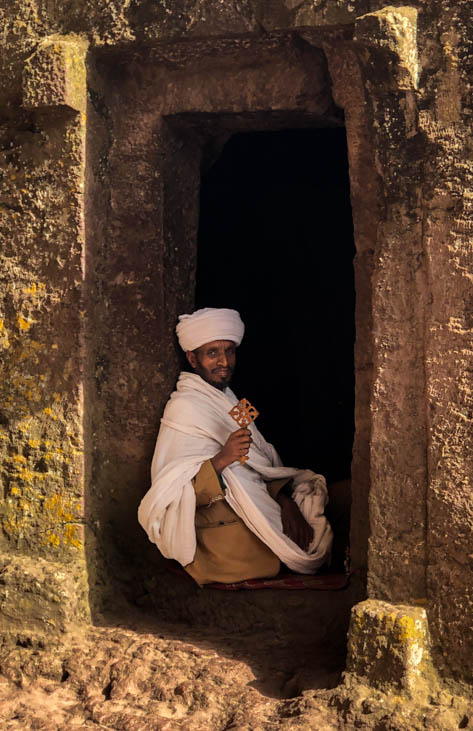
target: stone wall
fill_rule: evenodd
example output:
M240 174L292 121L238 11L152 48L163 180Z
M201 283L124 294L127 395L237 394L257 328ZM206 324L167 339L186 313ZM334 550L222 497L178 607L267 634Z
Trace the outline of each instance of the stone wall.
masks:
M425 606L433 640L433 660L444 676L471 681L473 636L469 617L472 609L471 388L471 114L471 8L460 0L439 5L420 0L409 7L343 0L251 2L166 2L1 0L0 19L4 28L0 82L2 180L0 184L2 301L0 319L2 390L0 425L3 576L21 597L21 571L30 590L35 584L31 560L38 557L56 590L49 593L52 618L54 594L69 607L64 616L87 616L90 606L113 594L114 580L126 589L134 584L133 556L147 549L131 515L147 485L147 467L161 410L178 370L171 332L176 313L192 304L199 165L203 148L220 144L232 131L340 123L339 108L345 110L357 258L356 435L354 451L352 545L355 566L368 570L368 596L390 602ZM74 588L61 593L60 567L66 567ZM20 621L18 612L15 621L39 629L36 614ZM2 611L15 616L4 601Z

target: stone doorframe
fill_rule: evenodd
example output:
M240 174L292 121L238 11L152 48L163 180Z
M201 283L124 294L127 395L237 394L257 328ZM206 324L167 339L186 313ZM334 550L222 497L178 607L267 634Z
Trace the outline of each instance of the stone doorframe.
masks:
M365 93L359 82L353 86L353 71L347 79L346 72L351 65L344 43L351 30L316 33L283 33L263 38L202 43L184 43L165 48L119 54L97 53L89 61L87 257L89 308L94 313L88 341L94 354L88 368L89 438L89 524L112 525L109 538L104 531L98 545L114 541L117 530L131 548L135 544L145 551L143 535L128 523L147 485L149 463L160 413L174 385L178 367L173 335L177 315L193 306L201 164L211 164L233 132L343 126L343 113L332 97L332 85L325 48L337 75L335 89L346 113L356 245L356 433L353 463L353 511L352 550L354 566L365 569L369 531L368 510L372 364L371 279L379 217L377 174L367 186L365 172L374 170L372 143L363 115ZM341 52L347 60L340 66Z
M255 39L184 43L115 55L101 52L90 58L88 201L87 225L90 292L100 291L88 301L94 315L90 341L94 355L89 369L90 439L89 446L90 524L108 522L112 531L103 530L98 540L108 551L117 531L125 540L127 556L144 540L128 521L144 491L157 420L174 383L178 367L172 332L178 314L193 307L200 170L203 158L214 159L233 132L338 125L342 108L347 135L356 254L355 438L352 469L353 492L351 546L353 567L368 575L368 596L396 603L423 603L427 594L428 500L425 335L429 281L425 264L418 184L422 155L417 106L416 13L407 7L360 17L353 38L350 29L282 33ZM109 485L116 485L114 496L109 496ZM94 556L90 563L95 567L101 564Z
M343 125L343 108L347 135L355 241L356 333L356 430L353 459L352 556L354 568L366 569L369 536L376 541L376 525L370 528L368 504L371 456L378 446L372 442L373 352L373 265L381 256L378 243L384 214L381 191L382 167L391 161L380 157L379 124L373 116L387 88L374 89L365 77L369 61L364 41L353 42L353 28L304 29L254 38L183 42L149 48L101 49L78 54L75 39L55 38L42 46L25 71L25 107L36 110L64 107L78 112L86 138L82 163L85 236L83 259L83 304L81 354L84 378L84 464L86 545L91 603L101 599L93 587L105 581L117 559L102 560L119 537L126 554L145 551L146 540L132 517L148 482L148 468L160 414L175 381L178 364L172 335L177 314L192 306L194 285L201 156L217 156L227 138L236 131ZM388 88L393 107L399 95L408 99L412 90ZM383 535L385 522L372 498L371 507ZM380 573L389 583L388 556ZM393 58L390 50L388 70L392 85ZM87 89L81 79L81 73L87 73ZM54 84L48 79L53 66Z

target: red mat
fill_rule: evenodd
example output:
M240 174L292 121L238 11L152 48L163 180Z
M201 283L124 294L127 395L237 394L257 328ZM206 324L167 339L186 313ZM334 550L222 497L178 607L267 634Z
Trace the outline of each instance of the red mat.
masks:
M344 573L322 573L314 575L300 575L287 572L272 578L250 579L244 581L232 583L225 583L215 582L204 585L204 588L231 591L268 589L334 591L342 589L348 586L350 574ZM173 573L190 577L185 570L176 563L172 561L166 561L168 569Z
M302 575L286 573L288 574L281 574L273 578L265 579L251 579L240 582L224 584L215 582L205 585L205 588L224 590L228 591L265 589L333 591L345 588L349 582L349 574L332 574Z

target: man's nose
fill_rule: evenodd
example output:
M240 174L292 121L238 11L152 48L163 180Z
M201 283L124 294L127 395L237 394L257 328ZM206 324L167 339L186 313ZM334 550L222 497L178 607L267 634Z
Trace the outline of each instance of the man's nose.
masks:
M225 353L222 353L218 355L217 364L225 367L229 364L228 363L227 357Z

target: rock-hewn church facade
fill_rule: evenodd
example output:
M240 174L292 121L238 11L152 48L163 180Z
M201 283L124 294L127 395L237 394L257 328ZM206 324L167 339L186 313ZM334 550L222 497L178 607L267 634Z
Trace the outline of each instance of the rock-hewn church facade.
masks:
M468 2L393 4L368 0L241 0L189 2L185 0L4 0L0 5L2 32L0 187L1 252L0 347L1 358L0 439L2 494L0 566L0 629L6 638L62 634L75 622L90 623L102 607L133 600L152 574L157 599L168 579L135 519L137 505L147 488L149 466L159 419L179 369L174 330L177 315L194 307L202 164L216 158L233 134L294 129L345 129L355 255L354 437L352 462L351 565L353 571L347 678L412 695L442 683L466 694L473 683L473 359L473 97L473 9ZM241 265L251 279L251 260ZM316 311L308 319L317 328Z

